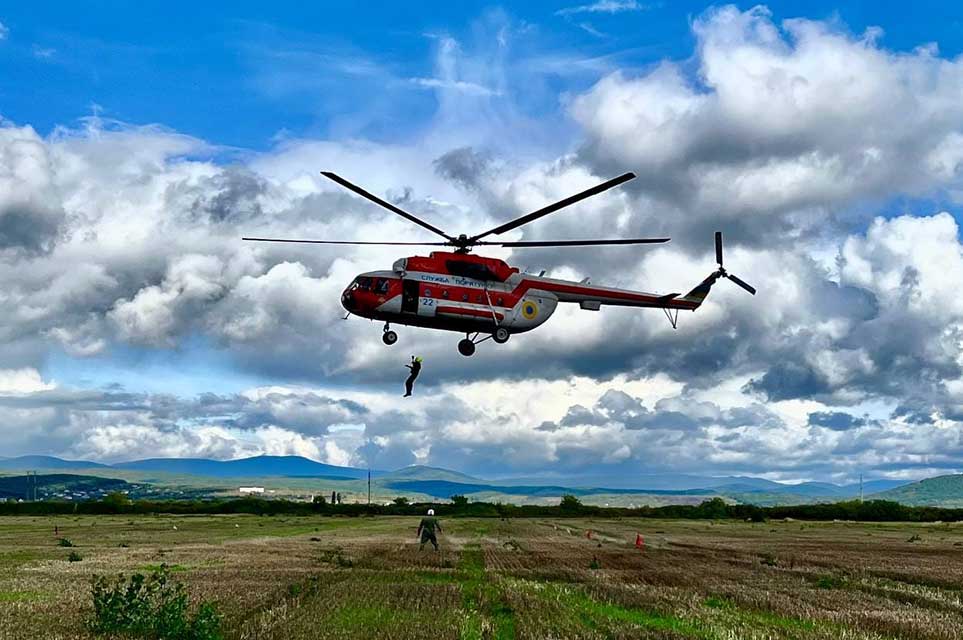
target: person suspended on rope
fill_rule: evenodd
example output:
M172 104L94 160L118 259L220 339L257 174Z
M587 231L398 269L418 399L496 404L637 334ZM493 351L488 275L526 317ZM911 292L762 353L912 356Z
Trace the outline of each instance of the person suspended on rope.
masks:
M412 355L410 364L404 365L411 371L405 383L406 391L404 397L408 397L412 395L412 391L413 385L421 370L422 366L422 358Z
M440 524L434 516L434 509L429 509L426 516L420 522L417 535L420 539L420 549L422 551L426 542L431 542L436 552L439 548L436 536L436 531L441 534L442 530Z

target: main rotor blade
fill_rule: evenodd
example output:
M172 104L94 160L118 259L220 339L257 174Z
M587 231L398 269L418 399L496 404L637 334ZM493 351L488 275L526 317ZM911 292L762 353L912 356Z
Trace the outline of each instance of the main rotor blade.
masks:
M633 239L616 239L582 240L538 241L496 242L491 242L481 241L476 244L516 248L547 247L564 247L587 246L617 245L652 244L669 242L670 238L637 238Z
M489 235L498 235L526 224L580 201L603 192L630 180L636 177L634 173L629 172L591 188L509 222L472 237L472 242Z
M247 241L266 242L289 243L324 244L335 245L382 245L405 246L450 246L449 242L388 242L366 241L338 241L316 240L290 239L266 238L245 237L241 239Z
M395 213L424 228L449 240L453 239L441 230L375 195L335 174L332 172L322 171L320 174L363 197Z
M726 277L753 295L757 294L756 293L756 289L747 283L736 276L730 274L726 274Z
M722 238L722 232L718 230L715 234L715 246L717 265L718 263L721 267L723 263Z

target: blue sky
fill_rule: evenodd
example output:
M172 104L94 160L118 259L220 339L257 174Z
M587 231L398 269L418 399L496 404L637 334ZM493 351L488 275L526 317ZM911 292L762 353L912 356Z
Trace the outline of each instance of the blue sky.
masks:
M298 136L361 136L382 140L410 139L436 110L434 93L404 80L432 76L437 34L445 34L479 48L494 35L484 29L485 20L500 20L529 29L518 49L550 56L608 57L618 66L639 69L663 59L683 60L691 56L694 40L689 24L710 4L690 1L639 3L641 10L563 13L592 2L403 2L370 2L361 13L354 2L285 3L239 2L227 7L214 3L141 2L11 3L4 7L3 23L9 30L0 62L2 115L16 122L29 122L43 133L97 110L105 116L132 123L158 123L217 144L259 150L272 147L278 134ZM938 42L942 55L953 58L963 49L963 6L931 0L906 5L898 2L767 2L776 20L792 17L839 20L856 34L874 25L883 27L885 47L904 51L929 42ZM531 96L518 96L528 112L540 115L558 111L558 94L586 89L597 75L545 77L548 86ZM384 85L386 76L402 81Z
M963 6L939 2L895 3L772 2L764 6L620 0L574 0L562 3L51 3L0 7L0 300L0 451L116 460L163 454L227 458L258 453L296 453L339 464L439 464L470 472L623 474L671 471L763 474L776 479L852 479L857 476L916 477L963 468L963 310L953 282L963 279L959 221L963 186ZM483 229L630 169L640 177L619 189L518 231L518 239L669 235L673 243L645 250L502 252L500 258L562 277L657 291L687 290L712 268L711 232L725 230L728 266L760 289L756 298L720 283L703 309L671 331L659 314L612 308L596 314L565 308L538 330L465 360L453 349L457 335L405 328L396 349L380 344L380 326L356 319L343 322L337 296L355 274L392 264L399 252L383 248L318 249L242 244L240 235L423 240L422 232L321 180L321 169L333 169L454 232ZM418 394L402 405L397 397L409 353L426 356Z

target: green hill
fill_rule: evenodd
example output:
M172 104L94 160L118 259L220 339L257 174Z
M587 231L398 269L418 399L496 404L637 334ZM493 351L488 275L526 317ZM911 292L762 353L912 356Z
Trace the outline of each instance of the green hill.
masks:
M873 499L894 501L913 506L934 506L958 508L963 506L963 475L946 475L926 479L871 495Z
M457 482L469 482L467 483L479 482L479 479L462 473L445 469L421 465L412 465L389 473L383 476L379 479L386 482L405 480L422 480L427 481L431 480Z
M34 476L16 476L0 477L0 499L27 499L33 496L35 490L37 499L74 499L81 500L101 498L111 492L126 490L130 486L124 480L85 475L63 474L46 474Z

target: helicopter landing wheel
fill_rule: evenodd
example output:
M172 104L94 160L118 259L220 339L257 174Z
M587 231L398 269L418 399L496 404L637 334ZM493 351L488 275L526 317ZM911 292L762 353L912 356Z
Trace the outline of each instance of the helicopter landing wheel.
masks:
M383 334L382 338L384 343L389 346L395 344L398 339L397 333L391 330L386 330Z
M504 344L509 340L510 336L510 332L506 328L502 327L498 327L492 335L494 341L499 344Z
M458 350L462 355L467 357L472 356L475 352L476 348L474 342L468 338L465 338L458 343Z

